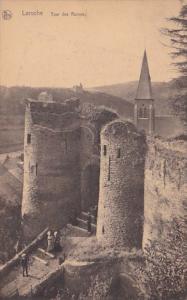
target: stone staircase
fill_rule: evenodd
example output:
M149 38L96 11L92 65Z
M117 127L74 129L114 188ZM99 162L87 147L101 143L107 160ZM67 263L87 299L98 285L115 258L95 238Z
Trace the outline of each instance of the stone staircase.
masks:
M75 224L67 224L67 227L70 231L70 235L73 236L87 237L91 235L95 235L96 233L96 220L94 216L94 215L91 214L91 233L89 232L88 231L87 218L88 220L88 212L85 212L83 210L77 219L76 217Z
M0 300L11 299L9 298L15 299L15 297L23 297L37 294L39 290L53 281L58 275L62 276L63 269L60 260L63 256L63 252L66 247L62 236L62 243L63 247L60 253L53 254L46 251L46 234L48 229L45 229L42 233L23 250L10 261L8 262L6 267L2 266L0 270ZM88 227L87 223L88 217L88 212L82 212L76 219L74 225L68 223L66 227L64 227L65 233L69 238L65 241L69 244L71 239L73 244L81 243L81 239L91 236L96 234L96 221L94 215L91 215L91 232L88 232ZM29 277L23 277L20 265L20 257L23 252L29 253L29 258L30 263L29 270Z
M55 257L54 255L48 252L42 248L37 248L29 257L29 277L23 277L21 267L18 265L12 268L8 274L2 278L0 286L0 300L7 299L18 297L24 297L28 296L29 297L32 293L35 294L37 290L41 288L45 282L54 276L57 272L61 271L59 268L59 263L58 256Z

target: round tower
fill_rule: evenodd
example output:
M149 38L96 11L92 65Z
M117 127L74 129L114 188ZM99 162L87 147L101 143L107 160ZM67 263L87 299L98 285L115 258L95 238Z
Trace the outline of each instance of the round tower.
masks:
M141 248L142 242L144 199L144 177L145 145L145 138L143 134L138 133L134 125L128 122L117 120L105 126L101 133L101 151L100 174L100 188L98 212L97 231L97 239L108 246L115 247L119 249L136 247L137 248Z
M22 208L23 230L25 238L29 240L34 238L38 234L47 227L54 229L60 229L69 222L75 214L79 214L81 202L80 187L80 147L80 125L78 109L79 103L76 101L67 101L63 103L28 100L26 105L25 126L24 151L24 174L23 191Z
M39 203L37 200L38 198L37 193L38 195L37 172L37 138L34 130L33 123L31 115L31 111L30 107L31 103L29 100L26 102L25 121L24 147L24 184L22 202L22 211L23 223L24 231L26 231L28 236L35 234L38 230L38 214L40 214L40 210Z

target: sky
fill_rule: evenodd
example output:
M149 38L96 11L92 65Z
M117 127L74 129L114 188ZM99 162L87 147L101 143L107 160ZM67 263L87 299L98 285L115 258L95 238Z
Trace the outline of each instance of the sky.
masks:
M166 43L165 38L160 33L160 28L167 27L168 23L166 19L177 14L181 7L181 0L107 0L81 0L77 1L69 0L40 1L30 0L23 1L15 0L0 0L0 84L8 86L30 86L69 87L81 83L86 87L90 87L120 83L138 80L144 50L146 47L152 81L168 81L176 76L176 72L171 64L170 49L164 45ZM2 13L6 10L11 11L12 17L8 20L3 20ZM42 15L28 15L28 12L42 12ZM54 17L54 13L59 14Z

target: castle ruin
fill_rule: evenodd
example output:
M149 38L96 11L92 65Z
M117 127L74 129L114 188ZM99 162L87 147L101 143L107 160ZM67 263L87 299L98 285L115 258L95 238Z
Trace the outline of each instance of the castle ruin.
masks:
M38 100L27 99L26 103L25 126L24 151L24 182L22 208L23 224L25 235L29 239L33 237L47 226L54 228L60 228L68 223L74 216L78 216L81 210L88 210L91 205L97 204L98 200L99 172L99 142L100 126L101 126L117 117L115 113L103 110L92 112L93 121L89 115L89 112L84 112L84 108L81 108L79 99L70 99L61 104L50 100L52 98L46 97L41 101L41 94ZM100 124L96 124L98 119L103 114L105 114Z
M146 53L145 51L143 60L139 83L134 108L134 124L119 119L115 113L109 112L98 122L103 112L98 112L93 116L92 109L85 113L78 98L67 100L63 103L57 103L50 97L39 96L39 100L27 99L25 121L24 160L24 182L22 208L23 225L25 236L31 239L47 226L54 228L61 228L67 224L72 217L76 216L82 211L87 211L93 206L98 204L97 239L104 244L121 249L140 248L147 243L149 239L156 239L165 229L165 225L174 217L183 214L184 198L186 188L185 173L182 169L186 163L186 157L182 151L185 146L177 148L178 142L170 143L170 150L167 142L154 138L155 122L154 100L152 96L151 83ZM163 213L163 209L168 209L168 214Z

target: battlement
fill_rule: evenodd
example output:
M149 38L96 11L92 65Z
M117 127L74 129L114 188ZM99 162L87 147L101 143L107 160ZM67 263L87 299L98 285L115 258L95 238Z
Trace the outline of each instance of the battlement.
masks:
M32 99L29 98L25 100L27 105L29 106L31 112L34 113L34 112L45 113L62 114L68 112L73 112L78 110L80 103L79 99L75 98L71 99L68 99L61 103L57 102L45 102Z
M139 134L137 130L133 124L127 121L123 121L118 119L111 122L104 127L101 133L103 137L107 138L108 139L115 139L120 137L125 138L129 135L141 136L141 134Z
M68 126L72 127L71 125L78 122L79 118L79 100L77 99L68 99L63 102L64 103L52 102L43 102L31 99L26 99L27 109L27 110L30 114L31 119L33 125L38 125L44 127L50 128L55 130L59 130L64 129L64 127Z

